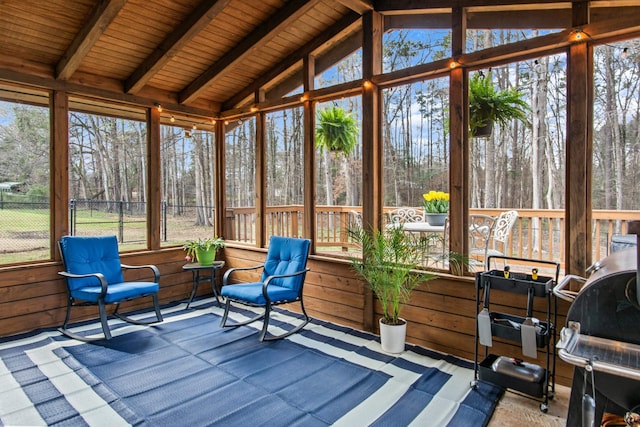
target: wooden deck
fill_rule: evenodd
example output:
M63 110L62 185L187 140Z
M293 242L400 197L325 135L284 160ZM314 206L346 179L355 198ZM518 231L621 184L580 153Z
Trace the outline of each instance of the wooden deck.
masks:
M539 406L539 401L518 394L511 391L507 391L500 401L487 427L514 427L519 426L554 427L564 427L566 424L566 419L571 388L563 386L556 386L556 393L554 399L550 401L548 412L546 414L540 411Z

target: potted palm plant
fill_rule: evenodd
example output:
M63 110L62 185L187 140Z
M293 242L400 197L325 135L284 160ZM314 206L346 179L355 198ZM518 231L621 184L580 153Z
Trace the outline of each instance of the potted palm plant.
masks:
M183 248L186 253L186 260L189 262L194 262L196 261L202 265L212 265L215 259L217 251L225 247L225 243L223 239L219 237L209 237L207 238L199 238L196 240L188 240L184 243Z
M398 353L404 351L406 334L406 320L400 317L402 307L407 302L412 291L417 285L436 277L432 273L414 271L421 261L426 249L427 243L426 239L416 239L403 231L401 227L390 227L383 230L368 231L358 226L348 230L350 236L358 247L362 250L362 257L351 257L353 269L366 281L381 304L383 315L379 322L382 350L391 353Z
M493 123L497 122L502 125L507 125L510 120L516 119L526 123L526 115L530 108L529 104L523 99L524 94L516 89L512 89L498 90L494 87L490 73L486 75L477 72L471 79L469 83L469 122L471 135L474 137L483 137L490 136L493 128Z

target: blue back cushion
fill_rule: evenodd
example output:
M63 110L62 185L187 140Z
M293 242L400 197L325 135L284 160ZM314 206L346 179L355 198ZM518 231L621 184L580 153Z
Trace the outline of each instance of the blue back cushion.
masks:
M60 242L60 247L67 272L77 274L102 273L109 284L120 283L124 281L118 249L118 245L116 236L97 236L93 237L71 236L63 236ZM100 281L96 278L68 279L69 286L72 291L86 286L100 286Z
M309 252L310 240L286 237L272 236L270 242L261 281L266 280L267 276L294 273L305 269ZM297 291L301 288L304 280L304 274L289 278L281 278L272 280L271 283Z

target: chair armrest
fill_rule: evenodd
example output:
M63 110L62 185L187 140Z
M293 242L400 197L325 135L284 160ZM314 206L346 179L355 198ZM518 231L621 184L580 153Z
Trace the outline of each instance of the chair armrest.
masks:
M239 271L243 271L254 270L265 267L263 263L259 265L247 267L241 267L231 268L226 271L223 277L222 286L224 286L228 284L229 276L230 276L232 272Z
M75 274L71 273L63 271L64 272L58 272L58 274L67 278L75 279L76 278L83 278L96 277L100 281L101 289L101 296L106 296L108 284L105 277L102 273Z
M159 269L154 265L139 265L135 266L131 265L121 264L121 268L128 269L137 269L148 268L152 270L154 275L154 283L159 283L160 273L159 274Z
M304 268L306 269L300 271L288 274L268 276L264 282L263 285L263 292L266 298L267 292L267 288L272 279L281 278L291 277L303 274L311 270L309 269L311 268Z

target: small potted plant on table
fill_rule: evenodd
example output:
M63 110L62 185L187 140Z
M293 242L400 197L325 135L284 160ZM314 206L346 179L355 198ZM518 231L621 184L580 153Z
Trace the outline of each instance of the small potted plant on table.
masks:
M423 194L423 202L425 214L425 218L430 225L435 226L443 226L445 223L448 215L450 204L450 197L449 193L438 191L433 191Z
M202 265L212 265L217 253L218 249L221 249L225 247L225 243L223 239L219 237L212 237L208 238L199 238L196 240L189 240L184 243L183 248L186 252L186 260L194 262L196 261Z

